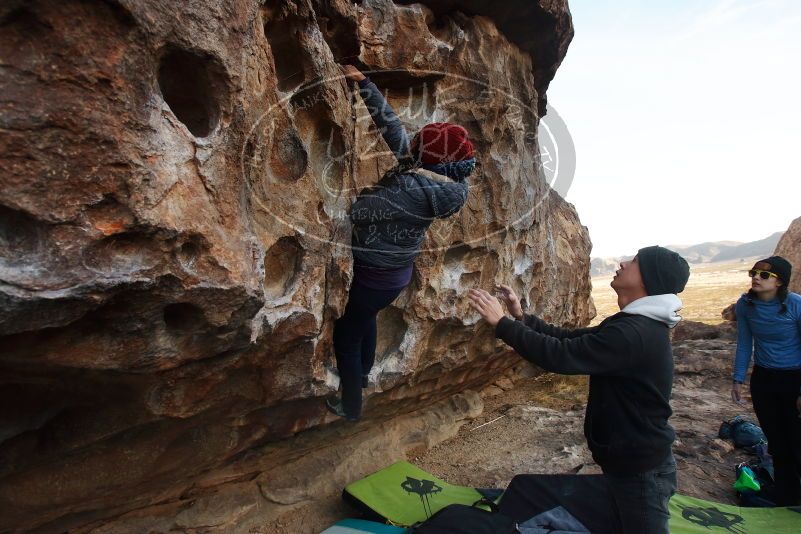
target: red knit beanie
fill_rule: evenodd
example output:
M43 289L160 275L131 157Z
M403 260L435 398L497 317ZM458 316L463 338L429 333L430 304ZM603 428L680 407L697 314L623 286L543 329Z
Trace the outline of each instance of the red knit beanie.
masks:
M418 148L420 155L420 159L423 164L435 164L466 160L474 156L474 148L468 137L468 132L461 126L449 123L430 123L423 127L414 137L419 142Z

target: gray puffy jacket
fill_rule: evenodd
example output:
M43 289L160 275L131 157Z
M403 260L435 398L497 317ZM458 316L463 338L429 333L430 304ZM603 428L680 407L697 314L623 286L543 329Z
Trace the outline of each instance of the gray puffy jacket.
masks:
M459 211L466 201L468 192L467 182L439 181L412 170L389 171L377 184L361 191L351 209L351 221L353 225L352 244L354 261L363 265L385 268L397 268L406 266L413 262L419 251L427 229L435 218L445 218ZM399 119L376 86L367 79L360 83L360 92L373 120L390 148L401 164L401 169L410 162L408 135Z

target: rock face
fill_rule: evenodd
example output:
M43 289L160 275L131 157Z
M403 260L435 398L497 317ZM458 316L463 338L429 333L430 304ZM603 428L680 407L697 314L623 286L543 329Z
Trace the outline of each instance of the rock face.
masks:
M537 126L544 109L545 91L573 35L566 1L553 1L466 2L464 14L451 1L401 6L385 0L219 0L180 2L157 0L9 1L0 6L0 414L0 530L99 526L105 518L156 505L167 515L199 493L258 478L262 496L270 493L272 471L286 459L262 462L250 473L214 478L236 459L328 421L320 399L333 391L331 330L344 305L351 278L348 209L355 192L378 179L394 162L361 104L338 75L337 61L360 64L384 90L410 131L436 119L461 123L471 133L481 165L472 183L468 203L458 215L432 225L411 285L380 315L375 394L369 401L366 424L391 420L471 388L482 388L517 360L467 308L465 289L511 283L542 316L559 324L584 325L595 314L589 296L589 237L572 207L550 191L539 169ZM240 524L231 517L221 530Z
M731 341L736 340L736 326L731 323L724 323L717 325L711 325L699 322L686 320L682 320L671 332L671 339L675 343L692 340L701 340L726 339Z
M789 290L797 293L801 292L801 216L792 222L787 230L783 235L775 250L775 254L785 258L793 265L793 275L789 286Z

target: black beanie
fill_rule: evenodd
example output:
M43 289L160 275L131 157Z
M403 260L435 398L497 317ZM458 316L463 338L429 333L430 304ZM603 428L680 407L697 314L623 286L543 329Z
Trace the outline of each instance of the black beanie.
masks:
M756 263L768 263L771 267L769 271L777 275L785 286L789 286L792 270L792 266L787 260L780 256L771 256Z
M689 266L686 260L677 253L668 249L658 246L652 246L639 249L637 256L641 275L648 295L674 294L681 293L684 289L689 277Z

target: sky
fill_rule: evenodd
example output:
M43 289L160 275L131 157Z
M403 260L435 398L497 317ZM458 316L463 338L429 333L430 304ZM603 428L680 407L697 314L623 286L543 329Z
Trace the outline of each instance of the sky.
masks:
M801 211L801 0L673 0L666 2L623 0L569 0L576 34L548 91L548 100L565 122L576 148L576 173L565 199L574 204L593 241L593 258L632 254L647 245L689 245L709 241L753 241L786 229Z

